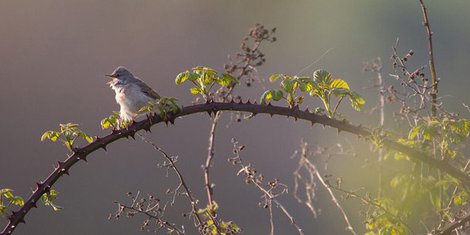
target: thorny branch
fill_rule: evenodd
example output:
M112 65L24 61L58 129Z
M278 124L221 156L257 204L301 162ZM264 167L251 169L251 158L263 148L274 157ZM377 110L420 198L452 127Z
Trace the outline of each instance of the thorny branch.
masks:
M244 163L241 157L241 152L244 148L244 145L239 145L238 140L232 139L233 147L234 157L227 160L233 165L239 165L240 169L236 175L244 174L245 178L245 183L255 185L263 194L262 198L265 199L259 203L260 207L269 209L269 212L271 229L270 235L274 235L274 226L272 208L273 202L289 220L290 222L295 228L300 235L304 234L302 230L296 222L294 218L280 202L276 198L288 192L288 187L284 184L280 183L278 179L274 179L267 183L267 189L263 184L264 178L262 174L258 173L256 169L249 164L248 165Z
M163 122L168 122L173 123L176 118L202 112L206 112L211 113L219 111L241 111L255 114L264 113L272 115L280 115L309 121L313 124L317 123L335 128L341 131L348 132L358 136L366 138L371 136L371 131L361 126L354 126L345 121L328 118L327 116L313 113L308 110L302 111L297 107L291 108L268 105L263 105L253 104L249 102L244 103L226 102L228 103L211 102L194 105L182 108L181 112L175 113L169 112L164 120L158 115L151 116L150 118L135 123L125 129L115 130L110 134L104 137L98 137L94 142L83 147L74 149L74 153L68 157L65 161L59 161L57 165L50 175L43 181L37 183L37 187L29 198L25 203L18 211L14 211L9 217L9 222L0 235L11 234L16 228L19 223L24 223L24 217L36 204L42 195L50 190L56 181L65 174L68 174L70 168L75 165L78 161L85 160L88 155L100 149L106 149L107 145L117 140L124 138L133 137L137 131L144 130L150 131L151 126ZM447 173L460 181L464 187L470 187L470 176L451 165L446 161L435 159L420 151L388 139L384 138L382 142L383 146L403 153L407 155L414 161L419 161Z
M325 181L319 172L316 167L309 159L309 157L311 154L308 148L308 144L302 140L301 145L301 152L297 168L294 172L295 186L295 193L296 197L299 202L304 202L311 211L316 218L316 211L313 207L314 189L315 184L314 179L315 176L328 192L331 198L331 200L340 211L347 226L346 229L355 235L357 234L351 224L347 215L329 186ZM306 195L307 199L305 201L301 199L297 196L299 181L301 181L305 186ZM306 170L308 178L304 177L301 172L302 168Z

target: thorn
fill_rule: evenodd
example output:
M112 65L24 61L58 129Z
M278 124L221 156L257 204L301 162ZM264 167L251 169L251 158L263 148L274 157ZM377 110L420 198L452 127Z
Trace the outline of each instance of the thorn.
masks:
M294 120L297 121L298 119L298 117L297 116L293 116Z
M167 120L165 120L165 123L168 128L168 125L169 121Z
M268 106L272 106L271 102L270 102L266 105Z
M44 193L50 192L51 188L49 185L46 185L44 192L46 192Z
M174 125L175 119L172 115L169 119L169 122L173 125Z
M96 141L102 140L101 139L99 136L95 136Z
M212 110L207 110L208 115L211 117L212 117Z
M70 175L67 169L63 168L60 170L63 174Z
M78 160L82 160L86 162L87 162L86 155L82 155L84 156L78 156L77 158Z
M129 136L133 138L135 141L135 132L133 131L129 133Z
M315 123L314 121L311 121L311 122L312 127Z
M229 103L234 103L234 100L232 96L231 99Z
M273 113L269 113L269 114L272 118L274 114Z
M240 97L240 102L239 100L238 104L243 104L243 102L241 98Z
M150 126L147 126L142 129L146 130L144 131L151 132Z
M255 100L253 104L256 105L258 105L257 101Z
M246 103L246 104L250 105L251 103L249 99L248 100Z
M107 148L105 144L102 144L101 147L104 151L107 151Z

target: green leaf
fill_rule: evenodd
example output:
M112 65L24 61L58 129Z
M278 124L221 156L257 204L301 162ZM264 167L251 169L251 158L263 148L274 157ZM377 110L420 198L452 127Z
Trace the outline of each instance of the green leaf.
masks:
M23 197L19 196L14 196L8 200L13 204L20 206L23 206L24 205L24 201Z
M272 99L275 101L277 101L281 100L283 96L283 92L280 90L272 90Z
M264 92L260 98L260 101L259 101L261 105L262 105L266 104L268 100L272 98L273 94L272 96L272 91L270 90L268 90Z
M12 192L14 190L7 188L2 188L4 189L0 189L0 194L2 195L8 192Z
M294 82L292 80L288 79L284 79L281 83L281 87L284 91L288 93L292 93L293 92L295 88L294 87Z
M419 126L416 126L410 130L408 137L408 139L412 140L413 139L417 136L422 126L421 125L417 125Z
M341 79L335 79L331 82L330 87L334 88L338 88L348 90L350 90L349 86L346 81L345 81Z
M85 135L85 139L88 143L92 143L93 141L93 137L89 136L90 135Z
M190 89L190 92L195 95L201 93L201 88L199 87L194 87Z
M324 70L316 70L313 75L315 81L328 85L330 85L331 81L331 75L328 71Z
M176 80L175 78L175 83L178 85L182 84L185 81L189 78L189 71L184 71L186 72L183 72L177 75Z
M285 76L282 74L274 74L273 76L272 74L269 78L269 81L272 82L274 82L280 78L282 78Z
M307 92L311 91L314 87L312 83L309 81L303 81L301 80L297 83L299 83L299 87L302 92Z
M231 83L235 83L235 84L239 82L237 78L234 77L230 74L226 73L222 73L222 78L225 80L227 80L231 82Z

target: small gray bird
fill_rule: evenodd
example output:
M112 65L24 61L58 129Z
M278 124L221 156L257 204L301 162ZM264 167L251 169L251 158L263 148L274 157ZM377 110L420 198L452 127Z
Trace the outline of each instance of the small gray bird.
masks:
M148 105L148 101L155 101L161 97L151 88L141 80L133 75L130 71L123 66L118 66L111 74L105 75L113 79L108 83L115 92L116 93L115 97L116 101L120 106L120 116L121 120L126 121L133 121L140 115L139 110L144 106Z

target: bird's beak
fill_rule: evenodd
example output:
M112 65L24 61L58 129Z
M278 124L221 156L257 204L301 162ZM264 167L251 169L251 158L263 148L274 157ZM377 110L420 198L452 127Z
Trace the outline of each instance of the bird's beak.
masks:
M115 79L118 77L114 74L107 74L104 76L110 77L114 79Z

